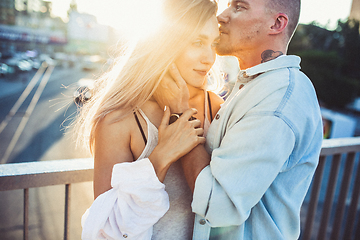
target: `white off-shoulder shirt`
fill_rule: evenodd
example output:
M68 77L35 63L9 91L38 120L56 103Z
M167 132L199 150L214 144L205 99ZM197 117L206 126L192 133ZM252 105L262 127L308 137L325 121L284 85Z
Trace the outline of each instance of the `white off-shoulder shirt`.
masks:
M115 164L113 168L111 183L112 189L98 196L94 201L92 205L84 214L81 221L83 229L82 234L82 240L105 239L115 239L158 240L162 239L185 240L192 238L194 222L194 214L191 209L192 193L188 186L182 170L180 162L176 162L171 165L166 176L163 184L158 179L152 164L148 158L158 142L158 130L150 120L146 116L143 111L139 110L140 114L147 123L148 135L147 143L140 157L135 161ZM211 122L205 116L204 130L206 132ZM207 112L208 106L207 95L205 91L205 112Z

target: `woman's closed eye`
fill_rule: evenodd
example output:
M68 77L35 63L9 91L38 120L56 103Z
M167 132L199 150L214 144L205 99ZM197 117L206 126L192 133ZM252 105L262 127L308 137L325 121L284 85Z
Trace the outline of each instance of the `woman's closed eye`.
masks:
M202 40L197 40L193 42L192 45L196 47L202 47L204 44Z

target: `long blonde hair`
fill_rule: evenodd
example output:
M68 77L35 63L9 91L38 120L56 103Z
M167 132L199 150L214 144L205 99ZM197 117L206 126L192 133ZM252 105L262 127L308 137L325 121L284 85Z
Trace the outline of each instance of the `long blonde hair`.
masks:
M123 117L141 107L153 94L169 67L191 41L196 38L199 32L210 17L215 15L217 10L217 3L211 0L164 0L163 8L164 14L164 21L159 30L146 38L138 41L132 47L131 45L124 47L122 56L118 57L112 69L97 79L95 86L96 92L90 101L83 105L73 127L76 134L77 143L85 143L91 150L94 143L94 139L95 131L100 121L108 114L118 109L122 109Z

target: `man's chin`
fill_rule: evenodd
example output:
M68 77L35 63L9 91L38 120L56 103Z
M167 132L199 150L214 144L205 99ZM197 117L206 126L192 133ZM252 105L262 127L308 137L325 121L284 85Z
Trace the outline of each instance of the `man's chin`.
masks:
M230 48L226 48L225 46L220 46L218 45L215 50L217 55L222 56L230 56L232 52Z

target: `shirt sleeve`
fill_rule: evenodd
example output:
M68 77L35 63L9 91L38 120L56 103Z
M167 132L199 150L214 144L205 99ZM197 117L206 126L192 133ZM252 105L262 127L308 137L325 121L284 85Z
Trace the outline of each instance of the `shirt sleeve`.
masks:
M90 208L86 211L82 217L82 239L139 239L151 239L153 226L169 209L169 198L165 189L165 185L158 180L154 169L149 159L145 158L131 163L122 163L114 165L112 175L111 183L112 189L98 196L95 200Z
M210 165L203 169L198 176L196 180L192 205L193 212L194 212L205 218L211 227L222 227L234 225L240 225L245 222L249 215L252 207L257 204L283 167L285 166L295 144L295 135L289 126L281 119L275 116L260 116L256 115L246 117L227 130L219 147L213 150Z

